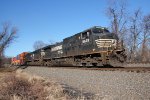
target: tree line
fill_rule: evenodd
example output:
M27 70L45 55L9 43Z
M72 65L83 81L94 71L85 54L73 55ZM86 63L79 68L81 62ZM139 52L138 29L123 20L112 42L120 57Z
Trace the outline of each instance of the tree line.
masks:
M18 30L16 27L10 25L10 23L6 23L2 24L2 29L0 31L0 67L4 67L2 66L6 63L10 63L10 58L7 58L4 54L5 51L7 47L9 47L10 44L17 38L17 34Z
M126 1L120 0L109 0L108 6L106 9L106 15L109 19L110 25L109 27L111 31L119 36L120 40L122 40L124 41L124 45L126 49L127 57L127 61L130 62L150 62L150 13L146 15L144 15L142 14L142 10L139 8L132 12L131 9L129 13L127 2L126 4Z

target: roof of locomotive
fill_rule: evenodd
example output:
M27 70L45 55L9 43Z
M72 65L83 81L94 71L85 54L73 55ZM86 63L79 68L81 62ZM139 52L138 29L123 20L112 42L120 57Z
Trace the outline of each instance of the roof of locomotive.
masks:
M85 32L92 29L98 28L103 29L107 29L108 31L108 28L100 26L94 26L92 27L87 29L79 33Z
M62 42L57 42L54 44L52 44L39 49L35 50L29 53L32 54L38 52L40 52L42 50L48 49L58 45L62 44Z
M76 36L82 33L92 29L99 28L108 30L108 28L99 26L94 26L92 27L91 27L87 29L73 35L63 39L64 40L66 40L74 36Z

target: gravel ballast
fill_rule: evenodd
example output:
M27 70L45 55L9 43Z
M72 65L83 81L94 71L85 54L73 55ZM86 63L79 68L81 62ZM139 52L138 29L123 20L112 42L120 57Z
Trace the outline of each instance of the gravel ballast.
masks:
M108 71L90 70L70 69L59 68L37 67L33 66L35 67L28 67L23 71L37 75L55 80L60 83L62 84L66 84L71 87L75 88L81 91L94 94L96 95L103 100L150 100L150 73L147 72L145 73L128 72L122 71Z

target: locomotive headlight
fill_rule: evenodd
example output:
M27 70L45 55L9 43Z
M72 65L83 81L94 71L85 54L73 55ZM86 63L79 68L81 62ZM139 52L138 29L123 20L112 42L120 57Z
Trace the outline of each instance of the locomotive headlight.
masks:
M114 38L112 41L112 45L115 46L116 46L116 40Z
M115 44L115 40L112 40L112 44Z

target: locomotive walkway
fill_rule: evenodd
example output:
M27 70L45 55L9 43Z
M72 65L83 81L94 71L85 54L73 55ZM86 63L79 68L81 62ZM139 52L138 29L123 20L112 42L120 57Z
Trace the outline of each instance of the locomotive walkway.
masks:
M33 66L35 67L28 67L25 69L23 70L26 72L40 76L41 76L52 79L62 84L66 84L69 86L84 92L95 94L96 94L103 98L103 97L110 98L125 100L132 100L130 99L137 100L149 100L150 98L150 74L149 72L141 73L134 72L116 71L109 71L89 70L85 70L73 69L55 68L43 67L39 67Z

